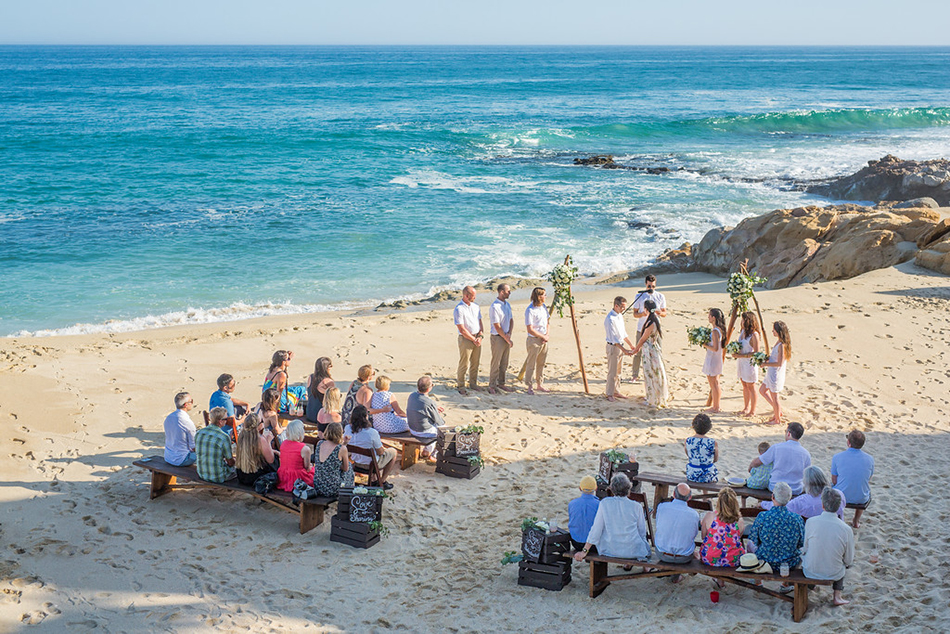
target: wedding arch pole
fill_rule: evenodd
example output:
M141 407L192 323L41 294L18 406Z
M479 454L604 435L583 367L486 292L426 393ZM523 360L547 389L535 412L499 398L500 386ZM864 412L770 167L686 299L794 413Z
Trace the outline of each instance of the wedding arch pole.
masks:
M585 394L590 395L590 391L583 358L582 348L576 316L571 286L567 286L570 299L569 303L570 315L578 353L579 362L579 366L583 382ZM567 266L571 263L571 257L568 255L565 259L564 265Z
M721 343L721 352L723 360L725 362L726 352L726 345L730 342L738 316L738 302L733 299L730 317L725 338ZM747 267L748 259L745 259L740 265L739 269L742 274L747 274Z

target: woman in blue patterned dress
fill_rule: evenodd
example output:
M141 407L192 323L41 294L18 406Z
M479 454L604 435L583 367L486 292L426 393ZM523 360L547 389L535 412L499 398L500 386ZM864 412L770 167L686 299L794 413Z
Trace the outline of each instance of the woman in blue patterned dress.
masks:
M716 482L718 478L718 471L715 464L719 456L717 440L705 436L711 429L711 420L707 414L701 412L692 420L692 425L695 435L688 438L683 442L688 461L686 471L687 480L695 482Z

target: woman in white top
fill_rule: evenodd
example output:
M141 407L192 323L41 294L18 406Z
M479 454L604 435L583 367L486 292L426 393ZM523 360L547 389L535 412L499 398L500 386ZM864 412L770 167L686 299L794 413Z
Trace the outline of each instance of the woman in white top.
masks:
M527 353L525 380L528 395L535 393L532 387L532 379L536 381L536 390L542 392L550 391L543 387L543 371L547 356L548 330L549 313L544 303L546 295L544 288L537 287L532 290L531 301L525 312L525 323L528 336L526 341Z
M371 398L371 408L384 409L388 406L391 410L376 414L372 418L373 427L380 433L393 434L409 431L406 415L393 394L389 390L392 381L386 375L380 375L375 382L376 389Z
M780 320L773 323L773 334L778 340L771 351L768 361L761 365L766 369L766 375L759 391L773 409L773 417L766 422L773 425L781 424L781 407L779 394L784 388L787 361L791 358L792 352L790 333L786 324Z
M750 360L753 353L758 352L760 348L759 339L759 327L754 313L748 311L741 314L741 328L737 340L742 346L740 353L732 354L737 361L737 371L743 390L743 410L736 415L743 417L754 417L757 401L757 397L755 385L758 381L758 368L751 364Z
M601 555L632 559L644 559L650 556L651 548L646 539L646 526L643 505L628 498L631 482L625 473L618 473L611 478L610 487L613 496L602 499L599 505L590 531L583 549L574 554L576 561L582 561L594 544L597 548L597 553Z
M725 321L723 312L717 308L711 308L708 313L708 321L713 326L711 339L709 343L704 346L707 351L702 371L707 377L710 389L706 412L711 413L720 413L721 389L719 380L723 367L723 355L722 351L725 329Z

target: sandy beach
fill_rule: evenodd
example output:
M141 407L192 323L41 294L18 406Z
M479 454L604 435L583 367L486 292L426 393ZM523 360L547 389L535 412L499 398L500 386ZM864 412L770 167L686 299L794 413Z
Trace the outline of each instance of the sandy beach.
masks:
M503 551L519 550L521 518L531 515L567 521L566 507L583 475L595 473L599 451L620 447L634 452L643 470L683 473L682 442L706 397L702 350L686 347L685 327L704 324L708 307L729 308L724 279L700 274L659 276L671 313L664 321L664 353L673 399L671 407L654 413L637 401L606 402L603 319L617 293L633 297L637 287L589 286L577 291L577 311L592 395L583 394L569 318L554 318L547 373L550 395L461 396L453 390L457 351L450 303L408 311L311 314L117 334L0 340L0 445L4 462L0 501L0 631L88 631L278 631L614 631L627 625L639 631L729 631L758 632L945 630L950 622L950 588L941 570L950 560L945 455L950 423L950 286L946 278L907 264L850 279L757 293L767 322L782 318L791 329L794 350L784 401L787 420L805 424L804 445L826 473L852 427L868 432L866 450L875 457L874 501L856 532L856 557L844 590L852 605L834 609L829 588L818 589L803 623L793 624L788 604L730 585L718 606L709 603L710 580L694 577L676 586L660 578L614 585L594 601L587 594L588 566L575 564L572 583L559 593L516 586L517 566L499 566ZM446 478L422 463L394 476L395 498L383 507L390 535L366 552L329 542L330 521L301 536L294 516L247 496L212 491L176 492L148 501L148 474L130 464L137 458L162 453L163 423L178 390L194 393L196 423L222 371L237 378L236 396L255 402L270 357L277 349L292 349L291 382L302 383L319 355L334 358L334 379L344 388L366 362L393 378L393 391L403 405L420 374L431 373L449 424L482 424L485 470L473 481ZM783 430L724 414L714 415L711 435L721 443L720 475L744 475L760 440L781 441ZM733 362L726 362L723 410L734 412L743 404ZM514 372L524 359L524 329L517 317ZM528 302L523 289L512 296L516 318ZM627 394L642 396L642 385L626 383L622 387ZM477 300L485 317L491 296L483 292ZM481 359L482 381L487 384L488 350ZM760 400L760 421L770 412Z

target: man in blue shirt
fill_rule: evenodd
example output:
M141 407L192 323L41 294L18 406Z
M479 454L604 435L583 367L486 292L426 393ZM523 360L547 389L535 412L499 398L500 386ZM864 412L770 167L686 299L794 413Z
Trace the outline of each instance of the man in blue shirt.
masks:
M874 468L874 458L862 450L866 439L864 433L859 430L852 430L847 436L848 449L833 456L831 465L832 483L833 487L843 493L845 498L849 502L860 504L868 504L870 500L870 489L869 484ZM855 511L852 527L859 528L859 520L865 510L860 508Z
M228 374L222 374L217 380L218 390L211 395L209 406L209 410L218 407L225 407L228 417L235 417L239 424L248 410L249 404L242 400L234 399L231 394L235 388L236 383L232 375Z
M790 423L786 429L785 442L771 446L762 454L751 462L749 470L764 464L773 464L768 489L773 492L777 482L786 482L792 490L793 495L800 495L803 490L803 478L804 470L811 465L811 457L809 453L799 442L804 433L804 427L799 423Z
M569 502L569 519L568 523L572 544L576 551L583 550L596 515L600 500L593 494L597 487L596 480L590 476L584 476L579 485L582 495Z
M680 483L674 488L674 500L659 504L656 509L656 525L655 544L659 560L670 563L687 563L692 560L695 548L695 540L700 528L700 518L698 512L687 505L691 495L691 489L686 483ZM681 575L674 575L671 580L675 584L681 580Z

